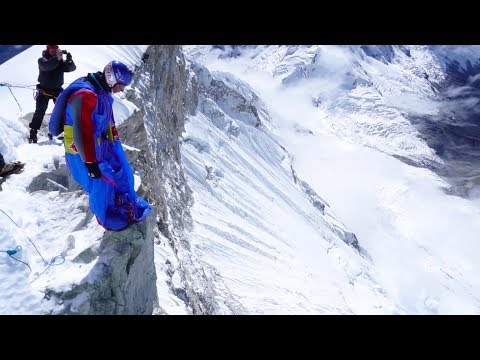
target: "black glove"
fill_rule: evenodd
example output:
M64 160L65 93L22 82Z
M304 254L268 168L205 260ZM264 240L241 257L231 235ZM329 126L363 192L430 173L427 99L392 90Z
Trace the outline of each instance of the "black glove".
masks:
M68 52L66 55L66 59L67 61L71 61L72 60L72 56L71 53Z
M89 163L85 162L85 164L88 170L88 175L90 178L99 179L102 177L102 174L100 169L97 163Z

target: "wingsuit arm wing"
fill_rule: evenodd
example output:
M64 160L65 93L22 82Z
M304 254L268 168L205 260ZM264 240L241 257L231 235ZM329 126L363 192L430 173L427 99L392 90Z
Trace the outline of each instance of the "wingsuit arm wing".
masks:
M84 162L91 163L97 163L95 144L95 125L93 117L93 113L97 104L97 96L93 91L83 89L79 91L72 96L70 103L73 115L74 141L77 146L78 152Z

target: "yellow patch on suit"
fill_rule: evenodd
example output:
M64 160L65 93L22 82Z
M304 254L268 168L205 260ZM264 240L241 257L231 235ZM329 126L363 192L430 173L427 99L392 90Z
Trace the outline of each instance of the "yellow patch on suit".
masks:
M78 154L78 151L76 145L74 144L73 137L73 130L72 126L66 125L64 127L64 145L66 153L75 154L73 155Z

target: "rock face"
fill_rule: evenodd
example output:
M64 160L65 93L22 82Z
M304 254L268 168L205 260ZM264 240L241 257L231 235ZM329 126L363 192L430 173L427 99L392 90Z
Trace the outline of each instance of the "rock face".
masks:
M133 102L141 109L120 127L120 133L124 142L141 150L136 156L135 164L146 186L147 195L150 200L158 209L158 224L163 235L168 239L181 238L186 230L191 224L190 207L193 202L191 191L188 187L181 164L180 143L181 135L184 130L185 114L194 111L196 104L196 100L188 82L188 73L185 67L185 62L180 46L150 46L146 53L149 55L148 61L137 71L139 75L137 79L138 92L128 99Z
M168 244L162 244L171 248L174 258L163 260L167 278L165 285L170 293L177 297L178 301L184 303L189 312L196 314L215 313L212 307L214 294L211 290L203 268L191 253L187 234L192 228L190 208L193 204L192 190L188 187L181 159L181 148L186 116L195 114L198 103L198 84L195 77L190 74L180 46L150 46L147 51L148 61L138 69L137 87L138 91L128 99L136 104L140 110L124 124L125 128L120 127L120 133L125 143L144 150L136 153L135 167L141 174L149 201L158 209L156 226ZM160 306L155 313L168 313Z
M98 247L90 247L81 252L72 262L77 263L89 263L96 260L96 263L87 277L83 279L81 283L73 286L71 290L63 292L46 291L46 299L54 297L56 302L63 305L63 309L57 313L62 314L115 315L129 314L144 315L151 314L157 299L155 268L153 264L153 229L155 225L154 216L149 216L144 222L135 224L121 232L106 231Z

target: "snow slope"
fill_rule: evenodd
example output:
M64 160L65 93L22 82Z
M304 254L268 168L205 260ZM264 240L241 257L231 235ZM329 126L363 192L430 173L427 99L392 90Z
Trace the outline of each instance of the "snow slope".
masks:
M347 228L356 234L359 242L371 257L377 281L395 305L410 314L471 314L480 312L479 267L474 257L480 249L476 240L480 225L480 214L477 200L447 195L450 185L427 168L413 167L397 159L403 157L425 166L444 162L422 138L407 116L413 113L434 117L443 103L427 79L442 80L444 67L437 50L426 46L411 46L401 50L394 48L392 57L385 56L378 59L368 55L359 47L320 46L313 47L260 46L255 49L246 49L242 55L235 58L218 57L219 50L212 50L208 47L184 47L186 52L210 69L233 73L251 86L265 103L274 123L278 125L276 132L279 140L292 155L294 169L330 206ZM471 53L474 48L454 53Z
M255 126L254 116L248 117L248 111L241 116L233 111L240 97L250 100L257 109L262 125L272 121L248 87L227 73L213 73L210 78L200 80L206 84L222 82L231 90L217 92L212 88L209 96L200 100L199 113L188 120L186 131L183 159L195 200L192 212L195 228L191 235L192 252L206 268L213 267L219 281L213 283L226 290L219 296L226 305L236 301L235 312L250 314L313 314L398 313L403 311L393 304L375 279L376 275L371 263L339 237L347 231L327 205L324 212L313 204L295 181L288 152L277 141L266 125ZM226 297L228 292L234 300Z

